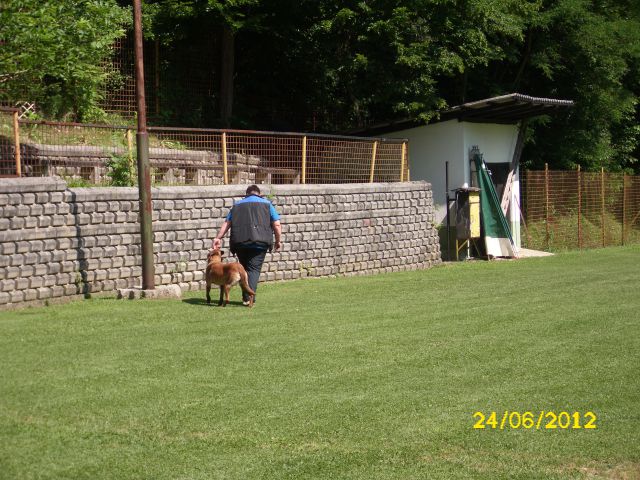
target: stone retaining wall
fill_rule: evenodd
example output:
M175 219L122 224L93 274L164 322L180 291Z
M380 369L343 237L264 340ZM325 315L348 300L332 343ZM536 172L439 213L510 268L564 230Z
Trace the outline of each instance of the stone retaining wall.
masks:
M30 176L58 176L70 179L81 179L96 185L109 184L107 164L115 157L129 157L129 151L121 147L104 147L80 145L66 145L23 143L21 147L21 155L26 173ZM182 150L167 148L153 148L148 149L153 183L193 185L223 185L223 165L220 153L202 150ZM261 159L254 155L228 153L228 170L233 183L259 183L270 174L269 168L263 168ZM299 172L293 172L285 179L289 183L299 183Z
M42 303L55 298L135 287L141 285L141 264L138 216L138 193L136 188L67 188L65 181L55 178L0 179L0 308L26 303ZM329 185L293 185L263 186L263 192L269 196L282 216L284 246L281 252L267 255L261 279L267 281L338 275L366 274L426 268L441 262L438 236L433 224L433 205L430 185L424 182ZM177 284L184 290L202 289L207 250L232 203L243 196L246 185L208 187L162 187L152 189L156 285Z

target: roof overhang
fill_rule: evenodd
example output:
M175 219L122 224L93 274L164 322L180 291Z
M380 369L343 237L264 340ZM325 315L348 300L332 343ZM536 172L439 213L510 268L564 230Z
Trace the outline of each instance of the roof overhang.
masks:
M441 113L441 121L455 118L461 121L467 121L491 123L516 123L524 119L536 116L550 114L561 108L574 106L574 102L569 100L562 100L547 98L533 97L516 93L505 95L463 104Z
M428 123L435 123L455 119L461 122L491 123L506 124L515 124L525 119L537 116L552 114L560 109L573 106L574 102L570 100L563 100L528 96L516 93L499 96L462 104L441 112L438 118ZM352 134L365 133L375 135L414 128L426 124L416 119L403 119L397 121L375 125L356 131L347 132Z

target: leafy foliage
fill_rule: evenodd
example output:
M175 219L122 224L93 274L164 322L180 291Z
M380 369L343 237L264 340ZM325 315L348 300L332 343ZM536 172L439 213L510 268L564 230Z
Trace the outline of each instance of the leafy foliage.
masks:
M537 18L529 33L532 37L531 65L524 83L526 90L536 93L549 93L574 100L577 106L568 114L534 126L536 143L529 146L528 152L533 164L541 165L544 161L554 166L571 168L579 164L589 169L605 168L612 171L637 167L639 134L637 109L640 92L640 15L625 1L588 2L583 0L562 0L551 4Z
M107 163L107 175L110 180L109 184L113 186L132 186L136 185L136 172L133 163L127 154L121 155L112 155L110 160Z
M145 2L145 32L161 40L163 51L162 87L163 123L172 120L184 126L218 126L220 106L233 96L232 127L283 130L343 131L409 117L428 121L452 105L512 92L575 100L575 108L530 122L524 157L527 166L569 168L581 164L585 169L640 170L640 110L640 4L635 0L352 0L337 2L326 0L150 0ZM98 67L114 39L121 35L129 14L111 0L40 2L33 0L9 0L0 10L4 47L0 56L0 83L11 99L27 91L57 116L71 111L75 119L97 117L98 86L109 73ZM207 93L201 96L190 93L187 80L211 85ZM197 51L205 68L195 68L188 54ZM233 45L222 41L221 31L233 34ZM231 78L228 51L235 45ZM233 85L220 86L232 79Z
M102 62L112 50L114 40L124 35L126 26L130 21L130 14L127 9L118 6L114 0L84 0L80 1L62 0L53 1L31 0L4 0L0 9L0 84L3 99L35 100L46 113L59 118L69 115L76 120L98 120L102 114L96 104L101 94L100 86L109 74L102 66Z

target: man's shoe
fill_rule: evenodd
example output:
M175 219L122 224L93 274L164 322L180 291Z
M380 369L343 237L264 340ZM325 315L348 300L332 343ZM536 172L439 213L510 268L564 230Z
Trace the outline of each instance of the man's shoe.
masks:
M241 303L245 306L249 306L250 304L250 302L248 301L244 301Z

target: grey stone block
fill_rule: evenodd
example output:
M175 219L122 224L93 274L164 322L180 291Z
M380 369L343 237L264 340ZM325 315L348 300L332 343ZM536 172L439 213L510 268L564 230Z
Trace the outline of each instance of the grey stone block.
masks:
M37 288L37 298L40 299L47 299L52 297L52 292L50 288L46 287L39 287L41 288Z
M23 228L26 229L34 229L38 227L38 221L37 217L27 217L25 218L24 219L24 223Z
M33 216L38 216L43 214L44 210L44 208L42 204L31 204L30 207L30 215Z
M30 210L29 206L25 205L15 205L14 208L14 215L16 216L20 216L25 217L30 215ZM7 208L9 207L4 207Z
M65 295L65 291L64 287L59 285L54 285L56 286L51 287L52 297L61 297Z
M14 217L10 219L10 222L7 218L6 220L8 221L9 225L6 229L20 230L25 228L25 226L26 222L24 217Z
M32 301L37 299L37 290L33 289L27 289L29 290L24 290L24 301Z
M182 294L180 287L177 285L166 285L164 286L157 287L153 290L146 290L131 288L133 289L122 289L118 291L118 299L139 299L143 298L148 299L180 299Z
M11 291L13 292L8 292L9 294L9 300L10 302L15 304L20 303L25 301L25 292L23 291ZM7 293L3 292L1 293L0 294L0 304L2 304L2 295L3 293Z

